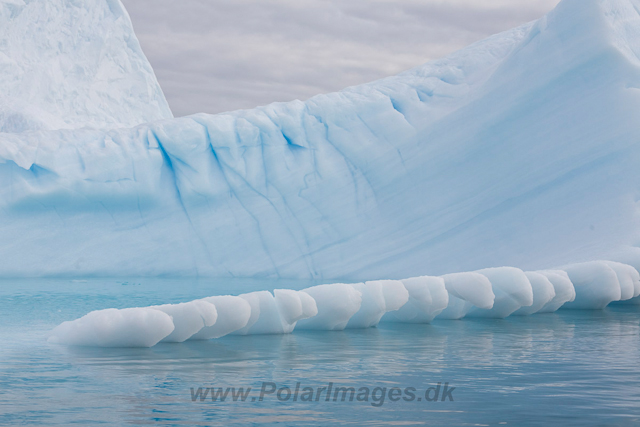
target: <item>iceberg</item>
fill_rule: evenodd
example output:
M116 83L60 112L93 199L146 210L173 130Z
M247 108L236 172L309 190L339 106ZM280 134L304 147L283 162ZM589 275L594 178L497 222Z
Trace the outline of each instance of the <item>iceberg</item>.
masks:
M134 33L128 13L119 0L2 0L0 6L0 133L19 133L27 131L87 128L102 129L129 127L152 121L172 118L171 110Z
M382 321L411 324L430 323L435 320L455 320L467 317L505 318L511 315L522 316L554 312L561 308L593 310L602 309L612 302L623 300L623 287L633 290L639 272L629 265L610 261L595 261L567 266L562 270L527 272L511 267L494 268L471 272L450 274L442 277L417 277L400 280L382 280L350 284L341 283L318 285L300 291L284 289L254 292L235 296L215 296L180 304L122 309L99 310L75 320L62 323L51 332L48 342L76 346L120 347L149 347L161 342L178 342L219 338L227 335L290 334L296 329L335 331L375 327ZM627 301L636 305L639 297L629 297Z
M554 312L559 309L601 309L616 301L640 305L640 167L640 120L640 0L562 0L554 10L537 21L491 37L452 54L391 77L312 98L219 114L174 118L133 31L130 19L120 0L2 0L0 8L0 184L0 277L177 276L300 278L326 283L299 291L286 289L210 297L178 304L95 311L54 328L49 339L51 343L108 347L150 347L157 344L221 338L227 335L288 334L300 329L327 330L376 327L380 322L423 323L478 317L501 318Z
M639 0L564 0L542 19L494 36L448 56L385 79L308 99L213 115L201 114L173 119L150 68L135 39L128 16L118 0L0 2L0 68L8 74L1 84L0 184L0 276L156 276L273 277L362 282L384 278L432 276L504 266L533 271L602 259L623 262L638 251L637 191L639 186L640 84ZM88 50L94 43L104 47L105 54L96 59ZM51 23L33 19L45 13L52 15ZM42 58L47 67L35 67L34 58ZM67 34L69 24L84 31Z

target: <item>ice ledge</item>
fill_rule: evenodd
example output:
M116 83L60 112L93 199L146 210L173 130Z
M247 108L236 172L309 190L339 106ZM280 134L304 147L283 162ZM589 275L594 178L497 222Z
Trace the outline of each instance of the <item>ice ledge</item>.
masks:
M640 305L640 274L632 265L609 261L594 261L566 266L561 269L531 272L509 267L485 269L476 272L452 274L441 277L417 277L404 280L383 280L352 284L329 284L316 286L299 291L278 289L273 292L261 291L235 296L212 297L181 304L94 311L77 320L62 323L52 331L49 342L77 346L118 347L150 347L160 342L178 342L216 338L229 334L251 335L260 334L288 334L296 329L337 330L374 327L381 321L404 323L429 323L435 319L455 319L479 317L502 318L512 315L527 315L552 312L560 309L602 309L613 301L625 301Z

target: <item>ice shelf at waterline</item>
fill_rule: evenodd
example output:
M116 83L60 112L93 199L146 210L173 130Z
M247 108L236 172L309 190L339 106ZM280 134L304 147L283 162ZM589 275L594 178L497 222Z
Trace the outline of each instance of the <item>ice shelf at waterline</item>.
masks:
M640 0L565 0L540 20L486 39L456 53L392 77L309 99L214 115L201 114L172 120L118 0L44 1L0 1L0 31L13 50L0 43L0 70L10 69L18 77L2 81L0 139L0 276L185 276L315 278L355 281L435 275L509 265L528 271L604 258L632 264L640 258L638 205L640 186ZM105 72L93 72L83 51L67 51L83 44L83 38L69 43L55 31L65 26L21 26L22 21L43 12L59 15L104 17L81 33L96 46L115 46L117 54L103 56ZM53 71L46 84L28 86L52 93L22 98L20 69L39 84L41 78L22 63L44 55L67 54L62 64L77 62L75 67ZM57 119L34 125L22 105L46 109L39 99L60 99ZM89 99L108 105L97 119ZM131 128L122 118L130 116L133 124L166 118ZM113 70L130 70L121 76L107 78ZM122 104L108 102L111 90ZM74 75L85 80L75 90ZM103 31L110 24L120 30Z
M238 296L215 296L180 304L94 311L79 319L61 324L52 331L49 341L53 343L80 346L117 347L150 347L160 342L179 342L217 338L227 335L286 334L296 329L335 330L366 328L375 326L382 321L405 323L429 323L435 319L457 319L473 317L504 318L510 316L552 312L561 308L600 309L615 301L626 301L640 305L640 273L630 265L607 261L597 261L566 266L561 270L526 272L516 268L507 267L486 269L474 272L450 274L440 277L419 277L402 280L383 280L352 284L343 283L319 285L299 291L280 289L243 294Z

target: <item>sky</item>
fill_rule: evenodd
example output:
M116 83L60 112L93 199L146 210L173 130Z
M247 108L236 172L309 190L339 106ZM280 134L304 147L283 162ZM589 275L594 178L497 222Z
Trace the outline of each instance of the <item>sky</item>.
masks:
M200 112L215 113L264 105L277 101L304 100L316 94L331 92L388 76L441 57L486 37L515 27L543 16L557 4L557 0L203 0L122 0L129 12L142 47L153 67L175 116L182 116Z

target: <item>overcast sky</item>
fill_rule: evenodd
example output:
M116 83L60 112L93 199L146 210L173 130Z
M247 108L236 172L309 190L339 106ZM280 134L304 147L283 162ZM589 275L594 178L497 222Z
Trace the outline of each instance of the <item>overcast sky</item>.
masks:
M542 16L557 4L557 0L176 0L122 0L130 13L138 38L155 71L175 115L180 116L200 112L213 113L263 105L276 101L303 100L318 93L329 92L394 74L440 57L490 35L512 28Z

